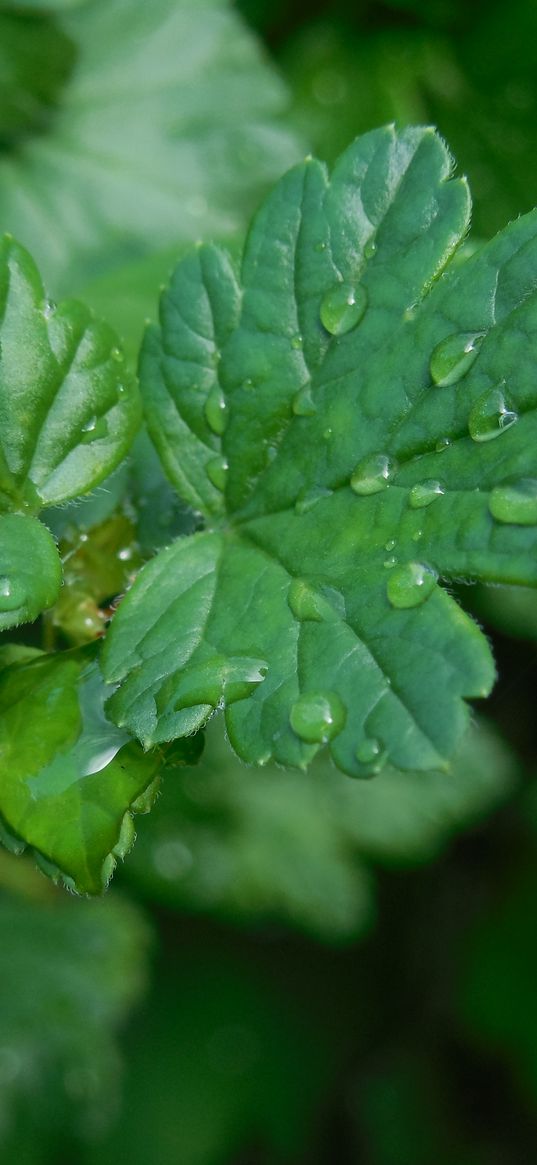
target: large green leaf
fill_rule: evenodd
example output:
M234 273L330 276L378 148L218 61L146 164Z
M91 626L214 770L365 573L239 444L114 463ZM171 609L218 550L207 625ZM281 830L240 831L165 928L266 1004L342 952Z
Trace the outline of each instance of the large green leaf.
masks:
M154 781L161 761L157 755L144 755L125 733L109 722L103 710L105 694L93 647L11 663L0 671L0 765L2 772L0 799L0 818L4 826L3 840L17 852L29 845L42 857L47 872L59 871L80 893L100 894L111 875L117 855L122 857L134 838L131 811L149 807L141 799Z
M79 291L83 279L114 267L120 259L134 259L175 242L196 240L201 230L230 235L242 222L264 187L298 157L296 138L279 123L287 100L285 90L226 0L126 0L88 0L81 4L56 3L58 26L76 47L77 57L48 132L17 143L17 148L0 156L0 224L21 239L44 265L56 293ZM41 41L42 71L49 67L45 39Z
M363 775L383 757L399 768L436 768L445 764L467 720L462 697L487 695L495 674L487 641L438 581L439 577L537 584L537 473L535 351L537 268L537 214L520 219L473 257L448 265L467 228L470 204L466 183L451 178L452 160L433 130L386 128L360 138L337 163L330 182L323 166L309 160L282 179L253 222L238 280L223 253L204 247L182 262L161 302L161 327L148 329L140 370L151 432L175 486L204 514L208 530L174 543L144 568L115 618L104 656L107 679L122 684L109 705L114 717L148 744L192 732L223 704L230 741L244 760L304 766L327 741L336 764L350 774Z

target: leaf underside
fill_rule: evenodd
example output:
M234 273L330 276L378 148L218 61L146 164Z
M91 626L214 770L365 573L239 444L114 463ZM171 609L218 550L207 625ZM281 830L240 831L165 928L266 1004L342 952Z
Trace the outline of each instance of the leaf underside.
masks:
M198 248L179 265L160 305L160 327L149 328L142 353L141 378L150 432L175 488L205 517L206 530L173 543L144 568L114 620L104 653L105 678L121 685L108 704L113 717L147 744L195 732L218 707L224 707L230 743L245 761L305 766L326 742L337 767L354 776L377 770L385 760L402 769L444 768L468 718L464 698L488 695L495 670L486 639L438 580L458 579L537 585L537 383L533 369L537 326L537 213L519 219L467 261L449 262L468 229L470 202L466 181L452 177L452 160L434 130L385 128L359 138L339 160L330 178L322 165L309 159L282 178L253 221L238 277L226 255L213 246Z

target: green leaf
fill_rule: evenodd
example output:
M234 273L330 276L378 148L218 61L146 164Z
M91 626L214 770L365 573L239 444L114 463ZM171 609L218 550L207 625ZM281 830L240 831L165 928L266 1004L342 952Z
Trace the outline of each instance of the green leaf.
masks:
M0 243L0 337L1 349L0 378L0 508L37 510L46 505L58 504L91 489L117 465L128 450L139 423L139 398L133 379L126 366L114 332L106 324L94 319L88 309L76 301L67 301L56 307L47 300L38 272L29 254L7 235Z
M280 124L287 99L285 89L226 0L151 0L88 0L78 5L65 2L56 16L57 24L77 49L77 58L48 133L27 138L17 149L0 156L0 222L29 248L45 266L56 294L80 290L81 281L113 269L120 261L135 260L172 244L195 240L203 230L230 237L257 202L261 191L301 154L294 135Z
M102 1133L116 1115L121 1067L118 1030L145 989L150 935L144 918L133 906L112 896L102 902L88 903L57 896L43 878L34 887L35 901L2 893L0 900L0 924L4 938L0 955L0 977L2 984L0 1011L2 1086L0 1097L0 1148L9 1160L8 1148L19 1148L21 1133L19 1121L24 1124L23 1146L31 1129L39 1145L48 1147L56 1132ZM52 1160L48 1153L36 1154L38 1161Z
M54 539L42 523L33 517L15 514L0 514L0 631L25 622L31 622L45 609L53 605L59 595L62 577L61 563Z
M149 329L141 360L141 379L153 436L173 483L202 510L209 528L164 550L144 568L113 623L104 654L105 676L121 685L109 704L113 717L148 744L193 732L222 704L231 743L243 760L304 766L326 742L338 767L354 775L368 773L375 748L401 769L443 767L467 722L463 697L486 696L495 677L489 647L480 630L436 581L441 577L536 585L537 514L528 522L528 482L537 472L534 358L537 273L537 215L523 217L466 261L448 262L467 228L470 204L465 181L451 179L452 160L433 130L386 128L360 138L337 163L330 183L324 167L310 160L283 178L254 221L242 260L240 304L230 264L211 247L184 260L161 302L161 329ZM510 505L499 518L495 500L507 481Z
M123 856L134 837L131 814L154 781L161 762L156 754L146 755L106 718L103 708L105 693L93 647L51 655L42 655L34 661L10 665L0 672L0 761L3 775L0 796L0 814L15 851L30 845L44 861L46 872L59 871L79 893L99 894L107 884L115 864L115 856Z

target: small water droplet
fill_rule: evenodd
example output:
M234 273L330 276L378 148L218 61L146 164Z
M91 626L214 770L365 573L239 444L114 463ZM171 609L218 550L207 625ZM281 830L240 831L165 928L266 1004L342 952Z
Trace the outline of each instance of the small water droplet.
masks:
M523 478L516 481L508 482L494 488L491 492L489 500L489 511L498 522L529 526L537 525L537 480L533 478Z
M320 252L322 252L326 250L327 246L326 242L322 241L315 244L315 251L319 253Z
M96 415L92 415L85 424L81 426L81 443L88 444L99 439L106 437L108 433L108 425L106 419L103 417L98 418Z
M382 751L382 747L378 739L371 737L365 737L357 746L355 755L357 760L362 764L369 765L380 757Z
M217 456L209 461L206 466L206 473L211 483L221 492L225 491L227 477L228 465L226 459L222 456Z
M389 551L393 550L396 544L396 540L394 538L390 538L385 544L385 551Z
M329 440L332 438L333 432L332 428L328 427L323 433L323 439L325 440Z
M297 334L291 338L291 347L295 350L301 350L303 347L303 337L299 334Z
M117 388L118 396L122 396L124 395L126 391L126 386L122 383L118 383Z
M326 488L313 486L315 487L302 490L297 497L295 504L295 510L297 514L301 515L307 512L320 501L330 496L332 491Z
M438 481L434 479L428 479L417 483L411 488L409 495L409 504L411 508L416 509L424 508L430 505L439 497L445 493L445 487Z
M412 535L412 540L416 542L420 540L423 536L423 530L419 529L417 529Z
M396 556L390 555L383 563L385 569L391 569L397 565L398 560Z
M114 347L111 351L111 356L114 361L120 363L124 362L124 353L118 347Z
M452 443L451 438L444 436L438 440L435 446L435 451L438 453L444 452L448 448L450 447Z
M300 579L296 579L291 583L288 593L288 604L295 618L301 621L314 621L319 622L324 619L327 606L326 600L308 583Z
M484 338L484 333L458 333L449 336L440 342L433 351L430 362L430 372L433 382L440 387L450 386L463 378L467 373L476 359Z
M122 561L129 561L133 556L133 547L123 547L118 552L118 559Z
M390 603L393 607L400 609L412 608L421 604L431 595L435 587L437 578L436 573L424 564L416 562L409 562L396 568L390 576L387 583L387 596Z
M403 314L403 318L404 322L412 322L416 316L417 310L417 304L413 304L406 308Z
M10 611L15 610L24 604L26 597L26 592L21 583L5 575L0 577L0 611Z
M54 301L46 299L43 304L43 315L45 319L49 319L55 314L56 308L56 304Z
M472 407L469 417L468 426L470 435L474 441L482 443L493 439L509 429L518 419L518 414L509 408L505 398L505 388L504 384L498 384L481 395Z
M373 258L376 253L377 249L377 245L375 240L372 236L366 243L364 249L364 255L367 260Z
M317 410L311 394L311 385L308 383L300 388L294 396L292 400L292 410L295 415L300 416L311 416L315 414Z
M339 697L336 693L305 693L293 704L290 714L290 723L293 730L299 738L308 743L326 743L335 737L343 728L346 718L346 710Z
M356 494L366 496L379 492L387 487L397 468L396 463L382 452L365 456L355 468L350 480L350 486Z
M204 412L207 423L211 429L216 435L221 436L225 431L227 424L227 406L223 391L218 384L214 384L209 393L205 405Z
M361 321L367 306L367 293L363 287L359 285L355 287L348 283L342 282L337 284L327 291L322 300L320 312L321 321L326 330L332 335L338 336L345 334L354 328Z

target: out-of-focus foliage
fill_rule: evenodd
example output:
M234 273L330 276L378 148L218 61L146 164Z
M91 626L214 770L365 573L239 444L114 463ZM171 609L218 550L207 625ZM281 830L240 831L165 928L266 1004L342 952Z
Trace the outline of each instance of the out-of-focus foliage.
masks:
M370 923L373 910L373 888L368 868L372 861L395 866L429 861L444 845L448 837L500 803L515 787L513 757L486 725L469 732L449 773L396 772L387 768L371 781L348 781L322 758L306 773L285 771L272 765L259 770L245 767L231 755L218 722L209 727L203 759L193 768L171 773L165 778L162 794L148 818L139 820L137 842L125 865L125 877L147 897L174 907L244 921L282 922L333 940L352 938Z

